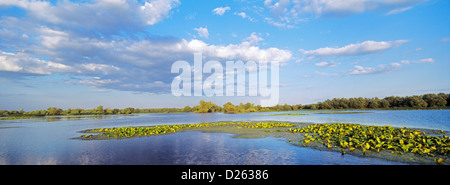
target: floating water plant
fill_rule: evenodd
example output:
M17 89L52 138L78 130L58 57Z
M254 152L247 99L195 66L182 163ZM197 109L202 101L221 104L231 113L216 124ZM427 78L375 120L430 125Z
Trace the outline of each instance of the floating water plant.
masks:
M338 123L336 124L313 124L302 128L294 129L290 129L287 131L294 133L306 133L303 138L302 143L306 145L313 141L316 141L329 148L339 148L343 150L349 149L350 152L357 148L361 149L364 152L368 150L379 152L383 150L389 150L393 153L399 153L401 154L409 152L423 156L430 156L432 157L436 155L450 156L450 138L445 135L441 137L426 135L423 131L415 129L401 128L396 128L389 126L366 126L355 124ZM442 162L442 159L437 159L436 162Z
M218 123L212 123L190 124L166 125L160 125L145 127L131 127L109 128L102 128L86 130L83 132L88 133L101 133L95 137L98 138L110 138L115 139L136 137L157 135L180 132L178 131L189 128L197 128L219 126L237 126L243 128L262 128L287 127L292 127L296 125L292 123L274 122L220 122ZM85 134L79 137L82 139L96 139L91 135L88 136Z
M24 116L12 116L4 117L0 117L0 120L9 120L24 119L32 119L37 117L35 116L28 116L22 115Z

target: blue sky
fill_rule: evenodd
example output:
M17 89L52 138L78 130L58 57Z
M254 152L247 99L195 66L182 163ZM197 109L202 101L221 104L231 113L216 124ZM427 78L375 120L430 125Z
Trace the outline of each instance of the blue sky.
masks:
M259 104L259 97L175 97L170 92L170 85L176 74L170 73L171 64L178 60L193 62L193 52L202 52L205 59L223 62L229 60L258 61L263 55L265 60L277 60L281 63L280 72L280 104L307 104L335 97L368 97L403 96L429 93L450 92L449 74L450 64L450 2L443 0L356 0L346 1L324 0L275 0L257 1L223 0L194 1L174 0L98 0L68 1L0 0L0 109L43 109L53 106L64 108L91 108L101 105L112 108L136 107L141 108L193 106L201 99L222 105L229 101L234 103L249 102Z

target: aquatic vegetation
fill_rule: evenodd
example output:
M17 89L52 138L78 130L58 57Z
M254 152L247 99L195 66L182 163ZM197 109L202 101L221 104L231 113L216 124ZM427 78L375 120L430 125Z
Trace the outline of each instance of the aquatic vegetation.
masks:
M4 117L0 117L0 120L9 120L24 119L32 119L37 117L35 116L27 116L23 115L21 116L12 116Z
M243 128L264 128L287 127L292 127L296 125L292 123L274 122L220 122L216 123L211 123L189 124L167 125L160 125L145 127L131 127L109 128L102 128L92 129L84 131L86 133L101 133L95 137L100 138L110 138L115 139L146 136L159 135L164 134L175 133L188 128L197 128L219 126L235 126ZM84 139L96 139L91 135L84 134L79 138Z
M364 152L368 150L378 152L385 150L389 150L393 153L397 153L402 154L408 152L424 156L430 156L432 157L436 155L450 156L450 138L445 135L439 137L427 135L421 130L405 128L396 128L389 126L367 126L356 124L339 123L335 124L314 124L300 128L286 130L293 133L306 133L303 138L302 143L306 145L314 141L318 142L329 148L340 148L342 152L347 149L352 151L358 148ZM442 159L436 159L436 162L442 162Z

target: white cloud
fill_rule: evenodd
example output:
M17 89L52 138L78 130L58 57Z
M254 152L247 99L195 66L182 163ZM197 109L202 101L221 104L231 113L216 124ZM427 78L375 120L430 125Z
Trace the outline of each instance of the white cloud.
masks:
M435 62L433 58L427 58L423 59L420 60L414 62L416 63L434 63Z
M401 60L400 63L403 64L419 63L433 63L436 61L432 58L424 58L426 59L422 59L415 61L405 60Z
M145 2L144 6L141 6L141 12L143 16L143 18L146 22L147 25L153 25L159 22L163 19L168 16L169 12L171 9L179 4L179 0L152 0L149 2Z
M255 20L255 19L249 16L244 12L236 12L233 14L241 17L244 19L247 19L252 22L256 21Z
M408 60L403 60L399 63L404 64L410 64L410 61Z
M292 29L297 27L293 25L285 22L276 21L271 18L266 17L264 20L266 22L271 25L275 26L279 28Z
M326 16L345 16L349 15L362 13L370 11L389 10L389 12L385 14L390 15L402 12L412 8L412 6L418 3L423 2L428 0L368 0L347 0L343 1L335 0L298 0L293 2L293 7L289 12L294 15L305 14L313 14L317 17Z
M23 69L22 67L18 65L17 58L15 58L15 54L11 53L1 52L0 57L0 70L4 71L8 71L17 72L22 70Z
M202 37L208 38L209 37L209 33L207 28L200 27L198 28L194 28L195 31L197 31L199 36Z
M212 57L218 58L224 60L237 60L261 62L264 61L266 62L277 61L281 63L284 63L291 59L292 53L288 50L283 50L276 48L261 49L257 46L252 45L249 41L245 41L239 44L219 45L209 45L199 40L193 40L187 42L187 47L193 52L201 52L205 55Z
M397 67L401 67L401 64L399 63L391 63L391 66Z
M341 56L345 56L360 55L374 53L386 50L400 45L408 41L409 40L398 40L396 41L366 41L361 43L351 44L342 47L336 48L332 48L328 47L320 48L319 49L306 51L301 49L300 52L303 52L305 55L310 56L320 57Z
M133 0L118 0L83 2L62 1L57 3L53 3L38 1L0 1L0 6L18 6L25 11L23 17L9 17L5 15L0 18L0 35L3 45L8 45L8 51L0 49L0 75L5 78L34 75L50 75L58 73L68 74L71 79L64 79L68 83L80 84L108 89L136 92L165 93L170 92L170 82L174 75L170 73L171 64L178 60L192 61L194 52L202 52L205 58L222 62L229 60L258 61L278 61L285 64L292 58L292 54L289 50L272 47L263 47L258 45L263 39L260 33L252 33L240 43L228 44L211 44L195 39L189 40L173 37L165 37L137 38L132 35L141 32L147 25L156 24L170 15L170 10L177 5L179 1L162 1L156 0L139 3ZM201 27L196 30L201 37L208 37L209 33L206 27ZM250 19L245 13L245 19ZM8 75L13 72L18 75Z
M258 43L260 41L264 40L264 39L258 36L257 35L255 32L252 32L250 36L247 38L245 39L249 41L250 45L254 45Z
M315 63L316 66L323 67L335 67L341 63L337 63L333 61L329 62L326 62L325 61L321 62Z
M287 8L290 4L290 0L279 0L279 1L272 4L272 1L268 1L266 0L264 3L264 5L270 9L272 14L276 17L278 17L287 12L288 10L288 8Z
M14 6L19 7L27 11L28 18L53 24L60 24L65 27L81 26L85 29L100 31L104 34L115 33L122 30L141 28L148 25L154 25L169 16L169 11L179 4L179 0L154 0L144 1L143 4L136 0L113 0L103 1L83 2L61 1L53 4L48 1L20 0L22 1L0 1L0 5L9 6Z
M50 74L60 72L69 72L74 71L72 67L59 63L49 61L41 60L37 58L33 58L24 53L20 53L14 54L16 53L0 52L0 70L5 71L15 72L19 72L33 74L49 75Z
M386 13L385 15L391 15L398 14L402 12L406 11L412 8L412 6L409 6L407 7L394 9Z
M99 71L106 75L112 73L110 72L115 72L120 70L120 68L116 67L117 66L102 64L91 63L87 64L81 64L81 67L86 70L96 72L94 71ZM79 72L81 72L80 70Z
M216 8L212 11L216 14L222 16L226 11L230 10L230 7L219 7L217 8Z
M360 75L371 74L375 74L391 72L399 70L401 68L401 64L399 63L391 63L391 64L387 66L385 65L378 65L377 68L373 67L364 67L359 65L355 65L354 67L355 69L347 71L347 74L350 75Z
M118 83L120 82L119 80L107 79L102 79L99 77L91 77L93 78L89 78L77 81L76 83L87 85L95 87L104 87L105 85Z
M365 67L357 65L355 65L354 68L355 68L354 70L350 70L348 73L348 74L353 75L370 74L377 73L380 71L372 67Z

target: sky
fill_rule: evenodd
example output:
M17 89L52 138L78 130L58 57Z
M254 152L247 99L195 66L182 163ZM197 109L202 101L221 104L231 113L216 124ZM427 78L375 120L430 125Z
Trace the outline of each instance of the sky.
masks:
M172 63L182 60L193 64L194 53L202 53L204 61L215 60L223 64L227 61L280 61L279 82L279 104L308 104L332 98L406 96L430 93L450 92L450 2L445 0L267 0L263 1L223 0L194 1L190 0L83 0L79 1L61 0L50 1L28 0L0 0L0 110L32 110L50 107L71 108L93 108L99 105L110 108L134 107L139 108L180 107L196 105L201 99L222 105L229 101L233 103L248 102L259 104L260 96L184 96L176 97L171 92L171 83L178 74L171 72Z

